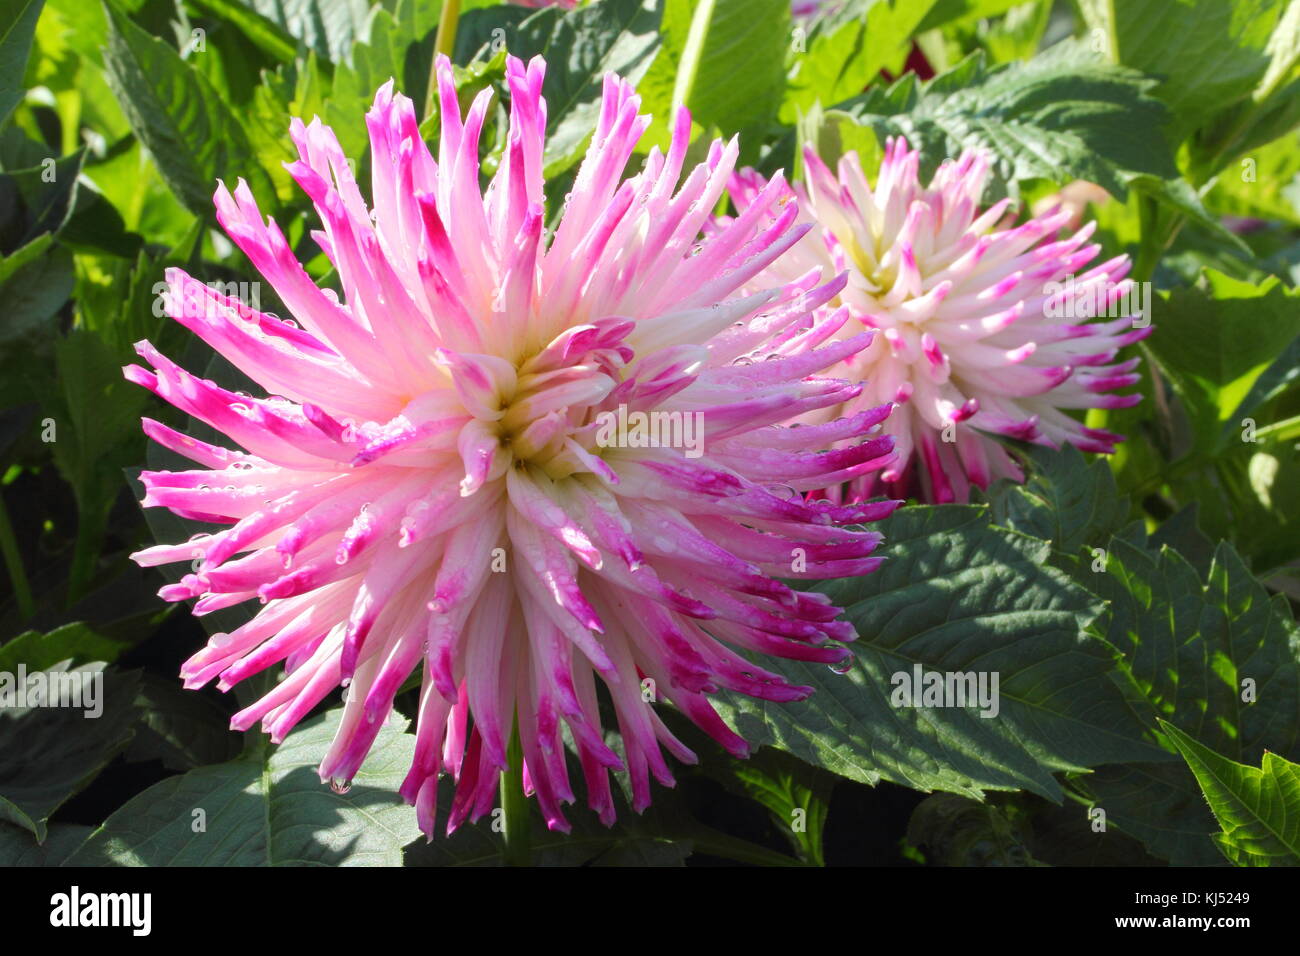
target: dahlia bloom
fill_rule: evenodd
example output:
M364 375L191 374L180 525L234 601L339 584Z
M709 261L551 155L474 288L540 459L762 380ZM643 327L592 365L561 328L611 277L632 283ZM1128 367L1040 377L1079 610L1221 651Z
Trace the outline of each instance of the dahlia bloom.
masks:
M734 168L737 144L720 142L682 179L691 118L679 112L668 152L652 151L639 174L619 181L647 122L629 84L607 74L596 133L552 236L543 224L544 62L508 60L509 130L504 158L485 192L480 192L478 146L492 92L483 91L462 118L448 60L436 63L442 127L437 161L422 141L411 102L384 85L367 117L372 149L372 215L329 127L292 122L299 159L286 167L312 200L325 228L314 237L336 267L344 296L316 286L244 184L215 193L219 221L292 311L293 321L258 312L170 269L168 311L268 392L264 399L229 391L184 372L145 341L136 348L153 368L127 367L127 377L226 435L242 451L206 443L146 419L147 434L203 467L185 472L144 472L145 504L229 527L185 543L152 547L134 556L142 566L192 560L197 570L159 592L170 601L197 598L196 615L260 598L258 615L230 634L218 634L182 668L187 687L230 686L282 661L286 677L231 722L239 730L259 722L276 742L339 685L347 687L340 727L319 773L340 788L358 771L406 677L421 668L415 759L401 791L431 836L439 773L457 780L448 829L491 810L513 727L518 727L526 782L552 828L568 828L559 805L573 801L562 733L569 728L594 810L613 821L609 769L627 769L637 811L650 803L650 778L672 785L663 749L688 762L694 755L663 724L652 703L666 698L735 755L747 746L717 715L706 696L723 688L781 702L811 693L743 657L739 650L831 664L846 659L853 629L822 594L794 590L780 579L822 579L870 572L879 534L850 526L887 515L898 502L840 505L799 495L888 465L893 439L876 434L889 406L867 408L815 427L784 427L791 415L844 405L863 393L862 385L814 376L865 346L871 333L840 336L848 310L814 311L843 290L844 278L820 285L819 269L760 292L736 294L805 234L778 176L733 223L697 241ZM700 441L683 450L637 422L698 423ZM595 680L605 684L623 742L623 758L604 741Z
M972 485L983 488L998 477L1024 480L1016 464L990 433L1055 447L1067 441L1086 451L1109 453L1123 436L1086 427L1063 409L1128 407L1141 396L1108 394L1138 382L1137 358L1116 362L1118 350L1151 332L1130 317L1136 286L1125 278L1131 263L1122 255L1083 271L1101 249L1088 241L1095 222L1062 239L1056 235L1074 214L1060 207L1013 227L1003 225L1010 199L978 209L991 161L979 150L942 163L927 188L919 182L919 155L901 138L889 140L874 190L868 185L855 152L844 154L834 175L810 147L804 150L808 182L794 187L804 222L818 226L761 276L758 285L779 283L818 267L826 277L847 269L848 286L822 309L848 306L852 317L840 335L875 329L879 336L832 373L863 383L862 393L840 406L804 416L811 423L891 400L899 404L884 428L896 437L897 459L891 467L824 492L836 500L861 500L878 493L942 502L967 499ZM750 169L733 176L729 193L741 215L772 185Z

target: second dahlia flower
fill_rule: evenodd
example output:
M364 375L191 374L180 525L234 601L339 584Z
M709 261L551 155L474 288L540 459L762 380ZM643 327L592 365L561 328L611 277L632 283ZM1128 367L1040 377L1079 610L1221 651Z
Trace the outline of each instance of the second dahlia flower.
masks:
M780 178L756 193L747 213L698 241L735 165L736 143L714 142L704 163L684 172L691 118L681 110L667 154L653 150L638 175L621 177L647 122L628 83L607 75L595 136L552 235L545 227L543 61L507 61L510 110L506 153L485 192L479 185L479 140L492 95L485 90L462 117L448 60L437 62L441 131L436 161L421 138L411 102L384 85L367 117L372 153L372 205L368 207L332 132L318 121L290 127L300 158L287 168L312 200L325 228L314 236L337 270L343 295L316 286L244 184L215 194L219 220L292 312L293 321L257 312L172 269L169 312L266 390L266 398L243 395L190 375L144 342L137 349L153 368L130 366L127 377L225 434L237 448L209 444L146 420L149 435L202 467L183 472L145 472L146 504L228 527L218 533L136 554L142 565L194 560L198 569L161 593L168 600L196 599L195 614L260 599L258 615L230 634L218 634L182 668L187 685L228 687L282 662L287 676L232 721L239 730L260 722L276 742L338 686L348 688L340 726L319 774L343 787L360 768L404 680L422 674L414 763L401 790L431 834L440 772L457 780L448 828L491 810L514 727L521 741L526 789L535 793L549 826L566 828L560 805L575 799L566 764L565 726L579 755L590 803L607 823L614 815L608 770L626 768L637 810L650 802L650 779L673 782L663 751L694 759L655 711L665 698L736 755L747 746L717 715L706 696L723 688L779 702L811 693L750 661L746 652L834 664L855 633L823 595L794 589L780 579L824 579L871 571L878 534L851 526L887 515L897 502L839 505L800 495L887 465L893 439L873 434L890 409L872 406L814 427L784 427L790 416L856 401L863 386L815 376L864 347L871 333L841 336L848 310L811 313L843 290L844 278L822 285L819 270L747 295L736 294L804 235ZM605 742L597 686L603 683L624 744L622 757Z
M967 500L972 485L984 488L996 477L1023 478L1016 464L990 433L1053 446L1068 442L1088 451L1111 452L1123 436L1085 426L1064 410L1126 407L1140 400L1139 394L1111 394L1138 382L1137 359L1117 360L1120 349L1151 332L1148 323L1131 318L1135 287L1126 277L1131 263L1122 255L1088 268L1101 246L1088 243L1095 222L1067 236L1056 235L1074 215L1061 207L1011 228L1004 225L1010 199L981 210L979 203L989 170L988 155L974 150L941 164L927 187L919 181L919 155L901 138L888 141L874 188L869 185L855 151L844 154L834 175L810 147L804 150L807 183L795 187L804 221L818 227L767 270L758 283L777 283L818 267L827 278L847 269L848 286L822 309L849 308L851 316L841 336L872 328L880 333L868 347L848 357L834 373L864 384L862 393L840 406L804 416L814 422L884 402L899 403L885 427L897 440L897 460L888 469L824 491L837 500L859 500L882 492L940 502ZM746 211L772 184L747 169L734 176L730 190L735 207Z

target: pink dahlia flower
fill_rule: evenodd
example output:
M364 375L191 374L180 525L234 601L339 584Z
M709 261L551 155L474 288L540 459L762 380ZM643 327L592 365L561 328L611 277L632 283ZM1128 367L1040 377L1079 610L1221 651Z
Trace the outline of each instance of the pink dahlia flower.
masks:
M843 290L844 278L821 286L818 270L761 292L735 294L804 235L778 176L732 224L697 241L735 166L737 143L713 142L706 161L682 176L691 118L681 110L667 154L652 150L640 174L620 180L647 122L629 83L607 75L597 129L553 235L543 226L544 61L507 61L510 113L506 153L485 192L480 192L478 148L492 93L484 90L462 118L448 60L438 59L441 141L436 162L421 139L411 102L384 85L370 110L373 214L364 201L332 131L318 121L290 126L300 158L287 166L325 223L315 237L336 268L344 295L316 286L244 184L215 193L219 220L294 315L286 321L220 295L178 270L168 272L170 314L254 379L269 395L252 398L190 375L144 342L137 349L153 368L128 367L127 377L228 436L241 450L215 446L146 420L148 435L203 467L187 472L145 472L146 504L230 527L207 537L139 552L141 565L192 560L197 570L160 592L169 601L197 598L196 615L259 598L264 607L237 631L217 635L182 668L187 686L229 686L283 661L286 677L232 722L240 730L259 722L276 742L340 684L348 688L341 723L319 774L341 787L358 771L404 680L422 669L416 756L402 790L431 834L439 772L458 781L448 827L490 811L514 725L521 739L525 781L552 828L567 828L559 805L573 800L562 734L569 727L592 805L607 823L614 814L607 770L626 767L638 811L650 802L650 778L673 783L662 749L687 762L694 756L663 724L652 702L666 698L735 755L747 746L716 714L705 696L724 688L777 702L811 693L752 662L742 651L834 664L855 634L823 594L794 590L780 579L821 579L870 572L879 534L841 527L884 517L897 502L839 505L799 495L887 465L894 440L875 434L889 407L867 408L815 427L784 427L791 415L845 405L864 387L813 375L865 346L870 333L840 336L848 310L813 311ZM625 761L604 742L595 679L606 685L624 744Z
M825 491L835 500L861 500L878 493L942 502L968 499L971 486L986 487L995 477L1024 478L993 433L1055 447L1067 442L1087 451L1110 453L1123 436L1085 426L1064 409L1127 407L1141 400L1138 394L1110 394L1138 382L1137 358L1117 362L1119 349L1149 334L1150 328L1130 317L1137 287L1125 277L1131 265L1124 255L1088 268L1101 246L1087 243L1095 222L1061 239L1057 234L1074 214L1059 208L1013 227L1003 225L1009 199L980 211L979 201L989 169L989 157L974 150L941 165L927 188L919 182L919 156L902 138L889 140L874 189L869 186L854 151L840 159L837 178L810 148L805 149L807 184L795 186L803 221L818 226L760 277L758 284L777 284L816 268L828 277L847 269L848 285L823 311L847 306L852 316L840 335L875 329L881 333L868 347L851 355L833 373L864 384L862 393L841 405L806 415L811 423L887 402L899 403L884 428L896 437L897 459L889 468ZM772 185L747 169L734 176L729 190L736 208L747 211Z

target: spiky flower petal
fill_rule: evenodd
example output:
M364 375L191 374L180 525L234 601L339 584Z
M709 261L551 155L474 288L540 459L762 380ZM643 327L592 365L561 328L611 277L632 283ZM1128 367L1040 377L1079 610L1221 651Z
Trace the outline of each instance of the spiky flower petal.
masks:
M848 310L814 311L843 291L844 277L822 285L819 270L741 297L736 294L805 234L778 176L732 224L698 240L735 167L736 143L713 142L705 162L683 175L691 119L680 111L668 153L652 151L638 175L621 177L647 122L628 83L607 75L596 132L552 236L545 227L543 61L507 61L510 113L506 152L485 193L479 187L479 140L492 94L485 90L462 117L448 61L437 62L441 139L436 161L423 143L411 102L384 85L367 117L372 149L372 208L368 208L333 133L318 120L290 128L300 158L288 167L325 223L315 237L336 268L343 295L316 286L243 183L215 195L220 222L293 313L292 321L257 312L176 270L168 272L170 313L267 390L268 398L247 397L190 375L144 342L138 350L152 368L128 367L127 377L228 436L242 451L215 446L147 421L146 432L202 468L143 474L147 504L229 527L207 537L139 552L141 565L196 560L196 570L162 592L168 600L196 599L196 615L259 598L265 604L250 622L213 640L183 666L187 686L229 686L283 662L286 678L232 721L241 730L260 722L276 742L341 684L348 686L340 728L319 770L323 780L347 781L357 772L407 676L422 669L416 756L402 790L431 834L440 771L458 781L449 828L491 809L514 725L519 730L528 786L552 827L567 827L560 804L574 800L562 731L568 725L591 804L608 823L614 814L608 770L627 768L637 810L650 803L650 778L672 785L663 749L688 762L695 758L658 717L655 702L669 700L735 755L747 750L706 699L721 687L779 702L811 693L742 656L744 651L833 664L854 632L822 594L795 590L779 579L821 579L871 571L879 534L845 527L885 516L897 502L845 505L806 500L799 493L863 475L891 461L892 438L876 435L888 405L810 427L784 427L790 416L845 405L864 387L814 375L864 347L871 333L841 336ZM602 681L623 739L625 762L605 741L596 697Z
M1135 292L1125 255L1088 267L1102 247L1089 241L1095 222L1063 238L1057 235L1073 216L1069 209L1057 209L1015 226L1005 226L1009 199L982 210L979 205L991 160L976 150L941 164L927 188L919 181L919 155L900 138L889 140L874 188L869 185L856 152L845 153L834 174L810 147L804 151L807 183L794 186L804 221L817 227L757 280L760 285L780 282L818 268L826 277L848 270L848 287L822 309L849 308L851 317L842 335L877 329L878 337L833 372L864 384L863 393L841 406L809 415L810 422L890 401L899 403L885 428L897 438L897 463L881 473L861 476L846 486L849 501L883 492L941 502L967 499L972 485L983 487L999 476L1021 480L1019 469L992 433L1055 447L1067 442L1089 451L1111 452L1123 436L1086 426L1064 410L1125 407L1141 396L1111 394L1138 381L1136 358L1118 361L1119 350L1150 333L1150 326L1130 317ZM735 175L729 189L737 209L746 210L771 184L750 169Z

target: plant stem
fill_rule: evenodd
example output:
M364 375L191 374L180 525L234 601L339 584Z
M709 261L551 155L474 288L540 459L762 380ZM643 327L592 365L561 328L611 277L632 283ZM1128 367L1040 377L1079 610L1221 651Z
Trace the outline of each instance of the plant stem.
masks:
M82 511L79 515L78 525L68 583L66 607L70 609L84 596L93 575L96 561L103 542L108 515L106 508L103 514Z
M677 70L672 98L670 115L675 116L681 106L688 105L691 99L704 49L712 23L715 5L715 0L701 0L694 11Z
M505 830L505 843L504 860L508 866L531 866L530 825L530 810L523 786L523 754L516 720L507 755L509 768L501 775L500 788L500 798L504 816Z
M436 66L438 54L446 54L449 58L453 56L460 12L460 0L444 0L436 33L423 119L432 115L437 98L437 81Z
M1265 440L1283 442L1295 437L1300 437L1300 416L1293 417L1265 426L1256 430L1255 435L1256 441Z
M30 619L35 614L35 602L10 520L2 498L0 498L0 546L22 620Z
M763 866L798 867L819 866L824 864L804 861L713 829L706 826L701 825L691 829L686 835L695 851L739 862Z

